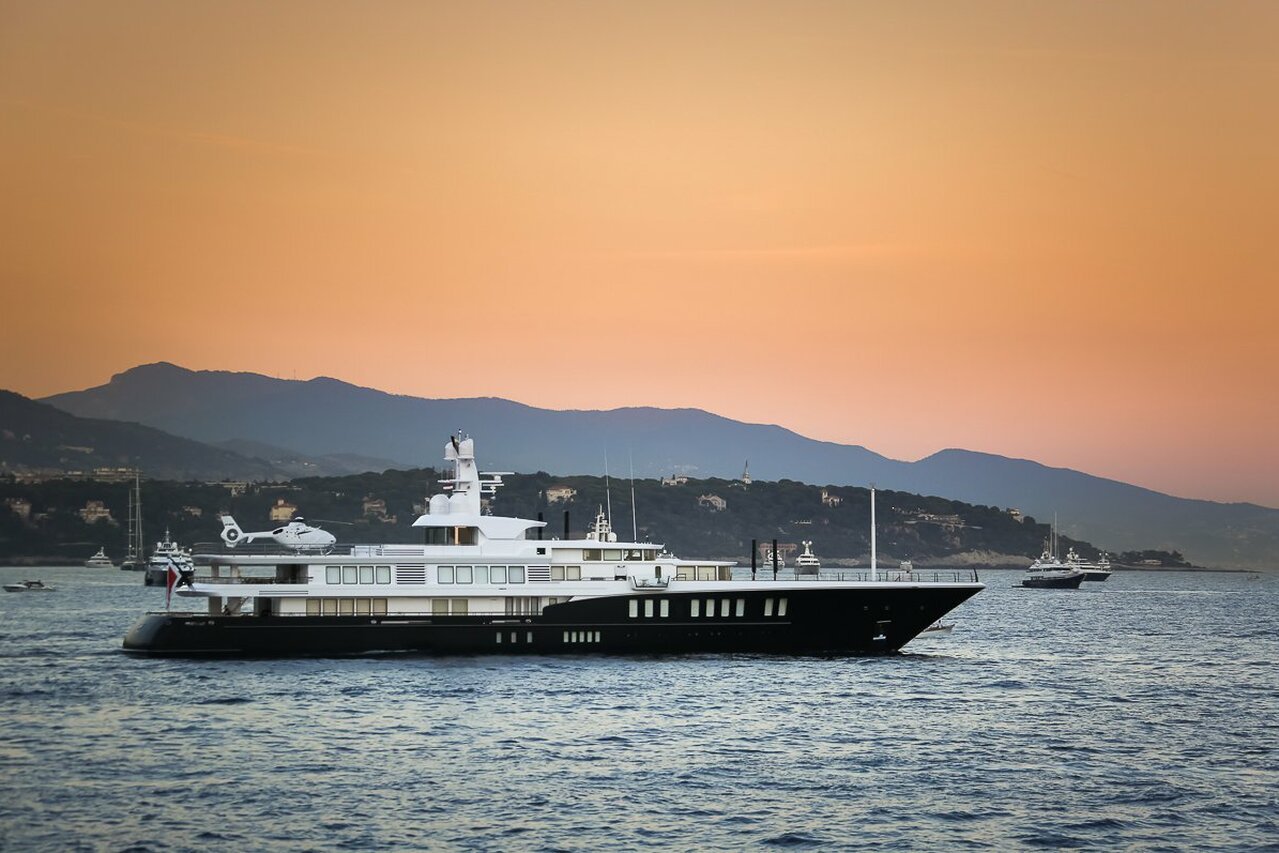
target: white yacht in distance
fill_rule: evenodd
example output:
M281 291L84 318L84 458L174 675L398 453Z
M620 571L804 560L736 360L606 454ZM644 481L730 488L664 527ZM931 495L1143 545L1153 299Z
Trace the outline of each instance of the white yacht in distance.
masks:
M1078 566L1063 562L1057 555L1057 546L1056 523L1054 519L1049 541L1043 552L1027 569L1020 586L1036 588L1078 588L1084 579L1084 573ZM1072 547L1070 554L1075 554Z
M802 540L803 552L795 558L795 571L797 575L819 575L821 565L819 560L813 553L811 548L812 542L808 540Z
M413 525L422 531L421 544L336 545L325 550L229 548L195 557L207 574L169 577L176 598L201 603L199 612L156 612L145 615L127 632L122 645L129 652L165 655L319 655L393 651L432 654L646 652L874 653L895 651L985 586L969 573L956 573L948 580L877 580L863 581L813 579L734 579L731 562L675 559L653 542L619 540L602 513L584 538L544 539L544 521L482 514L482 496L492 496L502 484L502 473L479 473L473 440L458 435L445 444L445 458L455 469Z
M157 543L147 563L144 584L148 586L165 586L171 561L180 573L193 571L194 564L190 553L183 550L172 538L167 527L163 539Z
M105 556L105 548L100 548L97 552L86 560L84 564L86 568L115 568L114 564L109 557Z
M1085 562L1072 547L1068 551L1066 558L1066 564L1083 572L1083 581L1099 582L1107 580L1112 574L1111 565L1107 555L1103 551L1096 562Z

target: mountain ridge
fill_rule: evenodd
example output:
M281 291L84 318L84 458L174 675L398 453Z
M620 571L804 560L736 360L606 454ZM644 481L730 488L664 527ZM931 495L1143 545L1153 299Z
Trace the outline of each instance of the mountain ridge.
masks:
M177 435L207 442L238 440L262 442L314 457L341 454L387 459L412 468L435 460L444 437L462 426L478 437L484 466L491 469L568 474L602 474L607 454L629 450L638 477L680 473L702 477L738 478L747 459L756 480L790 479L821 485L852 485L873 482L899 490L975 503L1013 507L1041 518L1058 515L1064 532L1118 550L1153 546L1181 551L1197 563L1250 568L1279 565L1279 510L1248 503L1225 503L1167 495L1141 486L1042 463L950 447L913 462L891 459L862 446L811 439L775 424L748 424L695 408L628 407L608 410L549 410L497 397L436 399L393 394L327 377L301 381L226 371L192 371L166 362L123 370L104 385L43 399L77 415L111 418L122 415Z

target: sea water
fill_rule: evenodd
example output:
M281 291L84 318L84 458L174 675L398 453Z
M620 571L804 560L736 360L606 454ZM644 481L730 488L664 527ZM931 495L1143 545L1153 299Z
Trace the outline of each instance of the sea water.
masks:
M120 638L140 612L163 607L163 589L143 588L140 574L72 568L0 570L0 581L40 576L57 591L0 595L0 849L502 849L594 850L663 847L706 850L765 846L930 849L1056 846L1244 849L1279 845L1279 575L1124 572L1074 591L1020 589L1014 572L982 573L990 587L955 612L952 634L926 634L892 657L792 657L741 655L654 657L371 657L336 659L205 661L135 658L120 652Z

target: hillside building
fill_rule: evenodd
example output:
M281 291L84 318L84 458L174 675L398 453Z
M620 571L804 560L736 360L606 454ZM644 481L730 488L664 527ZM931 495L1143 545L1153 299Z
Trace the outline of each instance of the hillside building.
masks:
M551 504L570 501L576 496L577 492L576 488L566 487L550 487L545 490L544 494L547 503Z
M103 501L97 500L89 500L84 507L77 512L84 522L90 524L94 524L100 521L105 521L112 524L116 523L110 511L105 505Z
M270 522L290 522L297 512L297 506L287 501L283 498L277 498L275 505L270 508L269 515Z
M726 500L718 495L709 494L698 496L698 502L699 506L705 507L717 512L725 510L727 505Z

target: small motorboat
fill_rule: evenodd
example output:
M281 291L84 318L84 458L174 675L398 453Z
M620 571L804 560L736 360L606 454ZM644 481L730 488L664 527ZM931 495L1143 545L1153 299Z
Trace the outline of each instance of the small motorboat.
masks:
M954 622L948 623L944 623L939 620L938 622L934 623L923 629L922 633L927 633L931 632L940 633L950 633L955 626Z
M3 587L6 592L54 591L54 588L49 586L38 580L25 580L20 582L4 584Z

